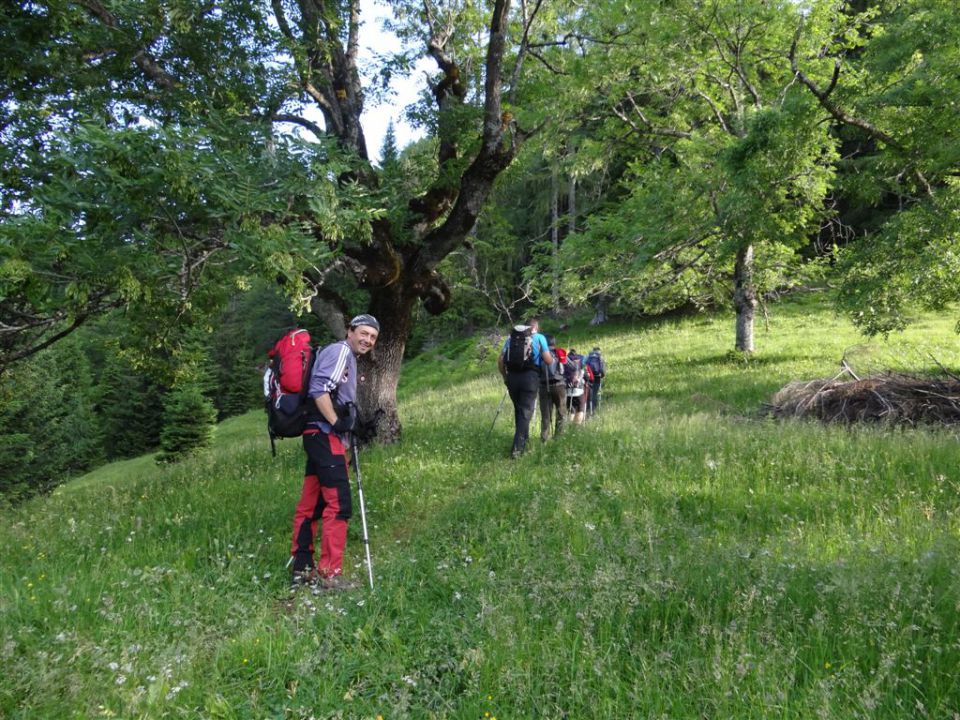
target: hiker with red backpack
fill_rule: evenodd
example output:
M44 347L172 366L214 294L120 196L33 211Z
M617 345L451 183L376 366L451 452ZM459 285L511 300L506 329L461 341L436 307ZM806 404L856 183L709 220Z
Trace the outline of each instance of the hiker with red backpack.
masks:
M498 358L498 368L503 378L515 410L515 432L510 456L515 459L524 453L529 435L529 426L535 411L539 392L539 377L554 360L548 348L546 338L539 331L539 320L532 317L526 325L517 325L511 331Z
M292 586L315 585L325 590L349 589L356 585L344 578L342 564L352 506L346 450L350 445L350 435L357 423L355 403L357 386L357 357L372 351L380 330L378 321L371 315L361 314L351 320L345 339L331 344L318 351L314 360L306 389L309 400L303 443L307 458L301 495L294 514L291 555L293 559ZM321 522L319 564L314 565L314 543L318 522Z
M567 359L565 349L556 346L554 336L547 336L548 349L554 361L546 366L546 371L540 377L539 399L541 416L541 441L545 442L549 439L553 421L552 416L556 411L556 424L553 432L556 437L561 434L565 426L567 414L566 387L563 369Z

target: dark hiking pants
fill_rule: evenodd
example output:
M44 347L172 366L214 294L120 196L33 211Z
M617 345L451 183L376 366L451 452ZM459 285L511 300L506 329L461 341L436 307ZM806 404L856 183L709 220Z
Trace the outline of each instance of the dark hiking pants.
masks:
M539 396L541 420L541 441L545 442L549 439L551 428L553 424L553 413L556 412L556 423L553 435L558 435L562 433L566 421L567 409L565 384L561 381L552 383L548 386L541 383L539 387Z
M529 434L529 427L536 409L539 387L539 372L535 369L521 371L510 371L507 376L507 387L515 412L515 433L512 448L512 454L521 454L525 449Z

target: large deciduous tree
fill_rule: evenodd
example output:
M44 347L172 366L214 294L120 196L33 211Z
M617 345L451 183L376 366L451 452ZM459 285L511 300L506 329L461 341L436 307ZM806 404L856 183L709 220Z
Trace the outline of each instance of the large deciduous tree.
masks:
M960 105L956 99L960 93L960 31L956 3L946 0L880 0L866 3L816 3L796 33L789 55L794 75L819 103L823 116L834 124L843 143L843 161L838 167L840 212L832 225L838 248L838 266L842 273L838 303L870 335L904 328L914 308L942 309L960 299Z
M0 9L0 37L5 43L0 104L3 163L0 242L0 365L28 355L110 308L125 307L143 315L145 334L184 320L222 301L226 290L256 273L282 279L292 299L323 315L338 335L350 314L364 309L379 317L382 328L375 357L364 363L360 399L365 409L384 408L381 437L399 436L395 394L403 352L417 303L436 314L447 308L451 296L436 267L470 233L498 175L511 163L541 117L518 109L531 29L544 9L542 0L511 5L511 0L393 3L397 29L436 62L422 114L436 143L431 175L403 197L391 196L370 160L361 117L370 84L361 71L361 0L112 0L51 0ZM376 78L386 78L404 63L395 57ZM352 307L348 293L361 290L367 307Z
M616 42L583 60L591 70L582 74L597 78L592 102L596 116L606 118L598 130L605 143L632 150L634 158L609 206L588 220L585 230L567 241L564 250L565 261L579 271L570 292L605 293L627 305L653 312L689 302L710 302L717 298L718 283L723 281L736 312L735 349L747 352L754 350L753 324L764 273L786 261L816 230L833 171L834 143L815 103L795 81L786 56L800 14L794 2L713 1L674 0L629 13L618 3L598 5L592 11L597 23L617 22L623 32Z

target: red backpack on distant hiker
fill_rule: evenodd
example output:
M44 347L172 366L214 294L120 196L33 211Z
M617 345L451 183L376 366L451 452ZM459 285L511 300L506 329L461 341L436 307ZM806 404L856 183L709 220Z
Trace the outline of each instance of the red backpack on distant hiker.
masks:
M267 354L271 362L265 373L264 385L267 403L268 427L272 450L275 455L274 438L297 437L303 433L311 410L307 395L310 374L312 370L315 355L308 330L294 329L284 334Z

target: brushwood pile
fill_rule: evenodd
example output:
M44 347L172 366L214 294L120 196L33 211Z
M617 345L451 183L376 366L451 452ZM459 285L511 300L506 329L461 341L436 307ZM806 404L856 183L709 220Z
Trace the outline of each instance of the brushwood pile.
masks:
M910 425L960 425L960 377L932 378L889 372L865 378L837 378L790 382L775 394L771 401L769 409L771 415L778 418L795 417L811 417L830 423L886 422Z

